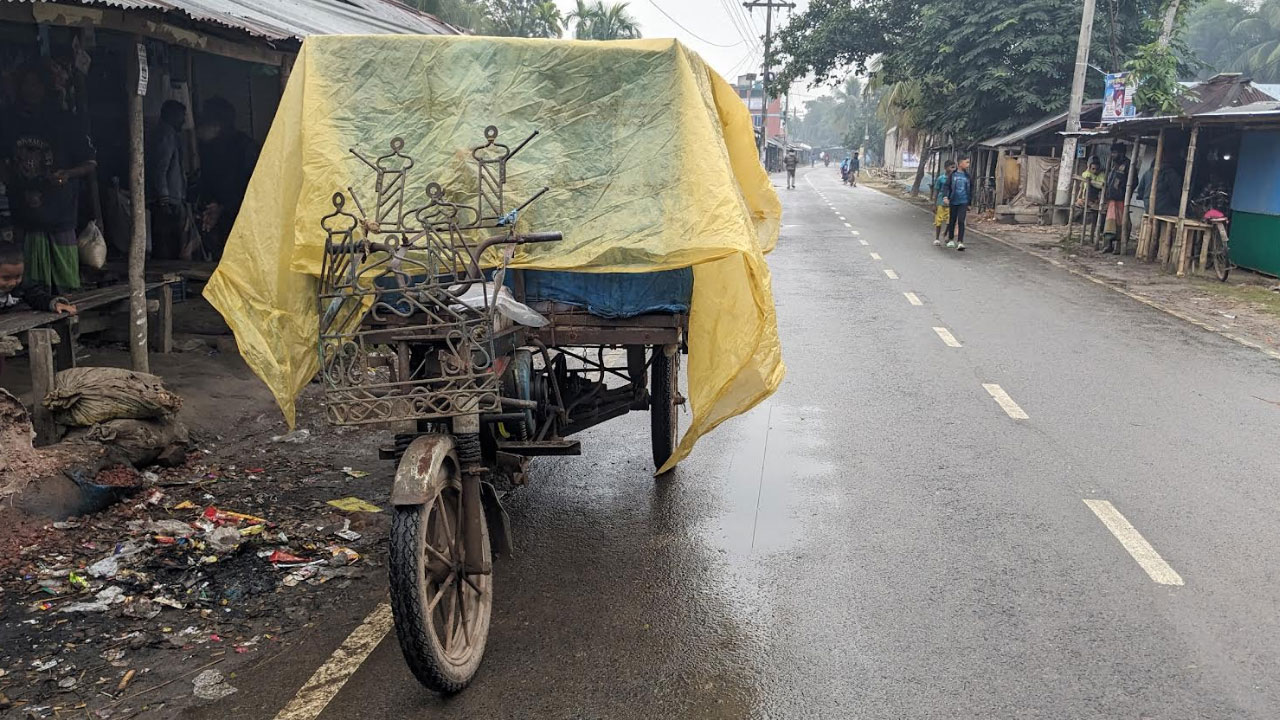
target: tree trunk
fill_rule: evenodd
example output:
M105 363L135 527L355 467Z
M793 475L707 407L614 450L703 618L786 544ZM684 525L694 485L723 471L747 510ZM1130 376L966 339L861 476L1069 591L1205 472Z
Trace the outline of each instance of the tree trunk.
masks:
M930 158L926 157L928 150L931 145L931 140L927 135L924 142L924 147L921 148L919 160L911 190L912 197L918 196L921 184Z
M1180 4L1180 0L1170 0L1169 6L1166 10L1164 15L1161 34L1159 40L1161 45L1168 46L1172 39L1175 23Z

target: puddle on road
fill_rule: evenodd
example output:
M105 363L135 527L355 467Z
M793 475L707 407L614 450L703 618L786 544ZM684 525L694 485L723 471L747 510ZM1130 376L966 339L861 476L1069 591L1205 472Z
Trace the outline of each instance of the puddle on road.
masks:
M814 407L795 407L771 399L743 419L735 429L737 448L729 450L732 458L727 475L727 506L717 525L704 528L704 537L708 544L725 552L730 563L736 566L751 566L764 556L785 551L799 539L806 514L803 507L807 499L798 486L799 481L820 476L832 471L832 465L821 458L823 409Z

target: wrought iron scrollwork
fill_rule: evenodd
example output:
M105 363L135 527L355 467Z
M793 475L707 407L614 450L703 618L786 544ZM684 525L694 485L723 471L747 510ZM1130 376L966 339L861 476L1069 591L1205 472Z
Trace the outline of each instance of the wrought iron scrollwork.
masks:
M370 214L353 188L332 195L333 211L320 220L326 239L318 297L320 373L326 390L328 419L336 425L439 418L500 410L500 391L494 340L504 329L494 306L503 268L487 273L482 255L497 235L512 238L518 213L547 191L545 187L517 207L509 210L504 195L508 162L537 135L536 131L513 148L500 142L496 126L484 129L484 143L471 149L477 177L474 205L451 202L446 188L434 181L421 188L423 203L413 205L415 160L406 153L403 138L391 139L388 153L373 157L351 152L374 172L372 210Z

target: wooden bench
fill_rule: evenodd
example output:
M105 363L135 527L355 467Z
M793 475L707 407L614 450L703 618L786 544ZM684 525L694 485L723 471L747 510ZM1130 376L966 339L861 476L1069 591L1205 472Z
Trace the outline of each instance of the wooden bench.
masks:
M101 331L112 326L114 314L129 307L130 289L127 285L115 285L70 295L68 299L77 306L77 315L71 316L38 310L15 311L0 314L0 338L25 336L30 365L31 384L34 398L40 399L51 390L56 372L75 367L74 339L82 335ZM148 301L148 313L156 315L149 325L151 346L163 354L172 352L172 285L177 279L166 279L145 284L148 294L155 292L159 297ZM37 434L37 444L52 442L56 437L56 425L38 400L34 405L32 418Z
M1179 220L1177 216L1147 214L1143 217L1136 256L1140 260L1149 262L1153 259L1167 271L1175 272L1179 276L1185 276L1190 269L1203 274L1207 262L1208 234L1212 228L1209 224L1198 220L1184 219L1182 234L1177 231ZM1192 269L1192 250L1198 239L1202 251Z

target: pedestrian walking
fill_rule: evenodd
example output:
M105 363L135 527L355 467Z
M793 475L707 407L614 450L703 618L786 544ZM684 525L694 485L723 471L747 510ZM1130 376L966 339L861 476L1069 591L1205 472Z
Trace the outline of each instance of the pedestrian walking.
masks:
M840 170L842 181L842 183L847 183L850 169L851 158L847 156L840 162Z
M850 184L853 188L857 186L857 178L860 168L859 154L856 150L852 156L851 160L849 178Z
M949 226L951 211L950 207L946 200L946 186L949 175L955 170L957 164L949 159L945 164L944 172L938 175L933 181L933 192L935 204L935 215L934 219L935 233L934 246L942 246L941 236L944 228Z
M944 202L949 206L949 214L947 234L948 241L946 247L961 251L965 250L964 242L967 220L967 214L973 195L973 182L968 170L970 163L969 158L963 157L958 160L955 170L946 175Z
M795 181L798 159L794 150L789 150L786 154L783 161L787 182L787 189L796 189Z

